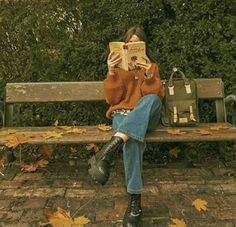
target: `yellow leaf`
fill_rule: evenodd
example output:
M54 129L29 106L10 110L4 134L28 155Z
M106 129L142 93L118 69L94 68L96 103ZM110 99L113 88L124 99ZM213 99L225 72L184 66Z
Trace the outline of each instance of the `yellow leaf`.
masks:
M4 130L0 131L0 136L6 136L7 135L16 133L17 130L13 129L6 129L8 130Z
M42 136L46 139L53 138L61 138L63 133L61 133L53 131L49 131L47 132Z
M83 128L78 128L66 126L58 126L57 128L61 129L67 132L64 133L79 133L80 134L88 132L87 131L87 129Z
M207 201L201 199L197 199L193 201L192 206L196 206L194 207L199 211L203 210L204 211L208 210L207 209L207 207L206 207L208 203L207 202Z
M21 135L15 135L14 137L14 135L6 137L5 147L6 146L10 148L14 148L18 146L19 144L23 144L28 142L32 140L31 136L27 136L23 134L19 134Z
M169 227L186 227L186 224L182 218L181 220L176 218L172 218L172 220L171 218L172 222L173 223L169 224Z
M81 134L86 133L87 130L84 128L72 128L65 131L68 133L76 133Z
M225 125L218 125L210 127L211 130L216 130L217 131L221 129L228 129L229 127Z
M185 132L183 132L179 129L170 129L172 130L167 130L167 133L174 135L182 135L187 133Z
M90 222L90 220L83 216L77 217L73 219L70 214L70 212L68 212L65 210L59 207L58 206L57 211L54 212L54 213L50 211L47 211L43 213L48 217L49 221L50 222L44 223L40 223L41 226L46 226L44 225L50 224L55 227L82 227L86 224Z
M112 130L112 127L108 125L103 124L99 124L98 127L99 130L104 131L108 131Z
M200 129L195 132L202 135L212 135L212 132L208 131L204 129Z
M81 217L74 218L74 223L79 225L83 225L82 226L90 222L90 220L84 216L79 216Z
M175 147L176 148L174 148L169 151L169 155L171 156L175 156L173 157L178 158L178 154L180 151L180 149L179 149Z

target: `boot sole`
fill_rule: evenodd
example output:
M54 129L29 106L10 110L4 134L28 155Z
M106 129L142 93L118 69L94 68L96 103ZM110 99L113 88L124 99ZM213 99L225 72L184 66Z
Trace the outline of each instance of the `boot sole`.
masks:
M103 185L107 182L108 178L107 176L107 179L104 175L104 174L101 169L98 164L99 164L96 159L94 155L92 158L90 158L88 162L89 166L88 172L89 174L94 180L95 181L100 184Z

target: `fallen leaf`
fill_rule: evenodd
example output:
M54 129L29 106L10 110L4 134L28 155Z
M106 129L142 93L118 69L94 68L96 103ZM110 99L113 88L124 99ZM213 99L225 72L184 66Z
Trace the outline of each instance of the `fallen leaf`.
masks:
M210 130L216 130L217 131L221 129L228 129L229 127L225 125L218 125L210 127Z
M201 199L197 199L193 201L192 206L196 206L194 207L199 211L203 210L204 211L208 210L207 209L207 207L206 207L208 203L207 201Z
M84 216L79 216L81 217L74 218L74 220L75 224L83 226L84 225L89 223L91 221L89 219Z
M27 136L23 134L19 134L21 135L15 135L15 136L13 135L6 137L6 141L4 145L10 148L14 148L18 146L19 144L23 144L28 142L32 140L32 137L31 136Z
M40 160L41 159L47 159L52 155L53 151L52 146L50 145L43 145L39 147Z
M4 130L0 131L0 136L6 136L7 135L16 133L17 130L13 129L6 129L8 130Z
M182 135L187 133L185 132L183 132L179 129L170 129L172 130L167 130L167 133L174 135Z
M53 138L61 138L63 133L59 132L51 131L49 131L47 132L42 136L46 139Z
M168 225L170 226L168 227L186 227L186 224L182 218L181 220L176 218L171 218L172 223Z
M47 160L41 159L37 162L37 163L39 167L46 167L49 162Z
M65 133L79 133L80 134L88 132L87 131L87 129L83 128L78 128L66 126L58 126L60 127L56 127L63 130L67 132Z
M99 148L97 144L91 143L93 144L89 144L86 146L86 150L91 151L89 150L93 150L96 154L99 150Z
M208 131L204 129L199 129L195 132L202 135L212 135L212 132Z
M87 130L84 128L72 128L65 131L68 133L76 133L81 134L86 133Z
M108 125L103 124L99 124L98 127L99 130L104 131L108 131L112 130L112 127Z
M35 172L37 170L38 166L38 164L36 163L32 163L30 164L26 164L22 165L22 167L21 171L30 172Z
M178 158L178 154L180 151L180 149L179 149L176 147L174 148L170 150L169 151L169 155L171 156L175 156L173 157Z
M34 172L36 171L38 167L47 167L45 166L49 163L47 162L49 161L45 160L42 159L34 163L26 164L22 165L22 169L21 170L25 172Z
M55 227L82 227L86 224L90 222L91 221L87 218L83 216L78 217L74 218L71 217L70 212L68 212L59 207L58 206L57 211L53 212L49 211L43 213L48 217L49 221L50 222L44 223L40 223L40 226L44 226L49 224Z

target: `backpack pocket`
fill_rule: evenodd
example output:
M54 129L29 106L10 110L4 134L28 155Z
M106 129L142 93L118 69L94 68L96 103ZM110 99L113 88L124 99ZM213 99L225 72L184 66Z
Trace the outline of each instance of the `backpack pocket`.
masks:
M194 126L198 124L199 122L199 117L197 111L197 104L195 101L191 100L186 100L183 102L184 101L179 101L169 102L168 104L169 120L170 124L174 126Z

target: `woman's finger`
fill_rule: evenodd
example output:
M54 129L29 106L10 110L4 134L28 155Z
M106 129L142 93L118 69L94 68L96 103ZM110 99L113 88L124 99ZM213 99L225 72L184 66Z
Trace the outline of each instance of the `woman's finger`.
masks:
M117 59L113 61L109 61L109 65L112 66L114 66L120 63L122 59L120 58Z
M116 54L114 55L109 59L112 61L116 60L116 59L120 58L120 54Z
M111 52L110 52L108 56L108 61L110 59L115 52L113 51Z
M150 59L146 56L147 57L142 57L147 63L151 63Z

